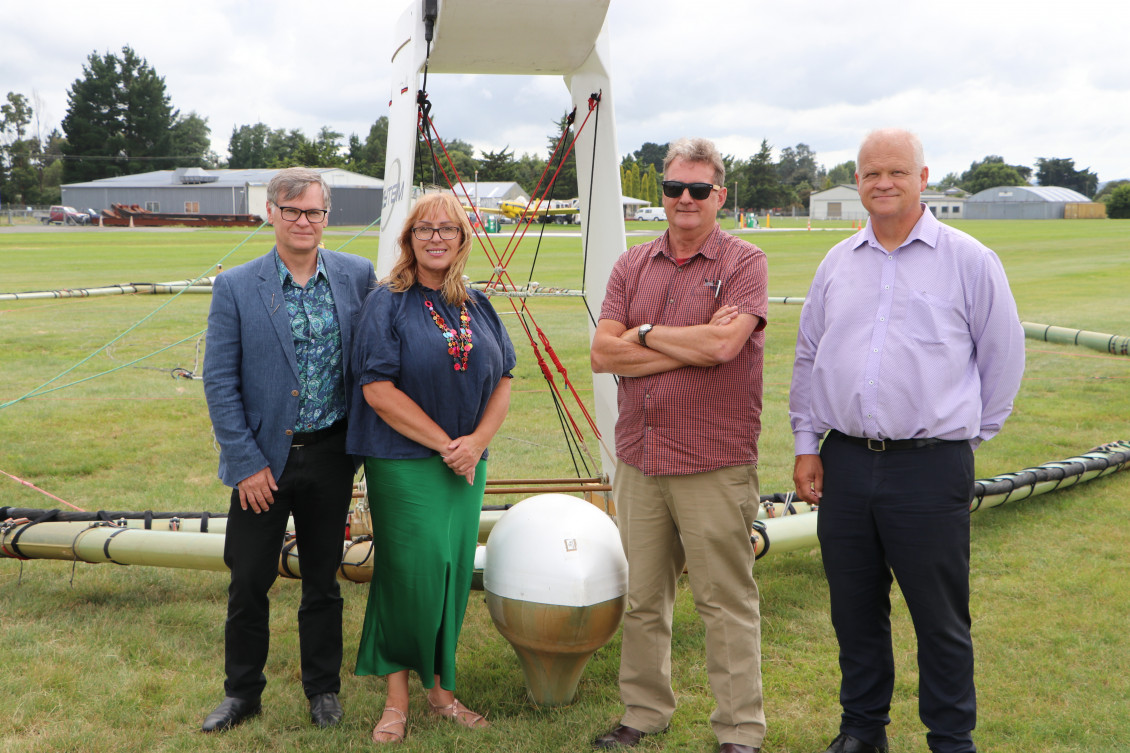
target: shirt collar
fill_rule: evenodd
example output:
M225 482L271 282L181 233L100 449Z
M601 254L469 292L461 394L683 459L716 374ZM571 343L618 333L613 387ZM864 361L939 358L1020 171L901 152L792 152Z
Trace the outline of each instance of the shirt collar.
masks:
M941 224L924 203L919 203L922 210L920 217L900 248L908 246L916 241L920 241L932 248L936 248L940 232ZM855 242L852 248L856 250L865 245L886 251L878 241L875 235L872 225L869 220L865 227L856 236Z
M709 259L714 260L718 258L720 246L717 236L722 232L720 226L716 222L712 231L703 241L701 245L691 257L700 254ZM674 257L671 252L669 243L670 231L668 230L659 238L660 242L655 244L650 254L653 258L660 254L664 255L674 262Z
M279 277L280 283L284 285L289 280L294 284L292 275L290 271L282 261L277 251L276 246L274 256L276 267ZM320 250L317 250L317 259L316 270L312 279L316 279L320 278L328 280Z

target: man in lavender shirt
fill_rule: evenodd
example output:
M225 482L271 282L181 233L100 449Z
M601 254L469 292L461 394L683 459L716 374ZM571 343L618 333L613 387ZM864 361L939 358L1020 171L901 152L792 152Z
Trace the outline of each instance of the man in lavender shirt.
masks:
M790 417L795 443L794 481L799 498L819 505L818 534L830 595L831 617L840 647L842 713L839 733L825 753L884 753L895 674L889 617L892 575L897 578L915 627L918 644L920 718L928 729L926 740L933 753L972 753L976 710L969 604L969 507L974 479L973 449L999 432L1012 407L1024 367L1024 335L999 257L970 236L940 223L919 199L929 177L919 139L907 131L888 129L869 133L859 151L856 177L860 197L871 218L863 230L833 247L818 268L801 313L790 396Z

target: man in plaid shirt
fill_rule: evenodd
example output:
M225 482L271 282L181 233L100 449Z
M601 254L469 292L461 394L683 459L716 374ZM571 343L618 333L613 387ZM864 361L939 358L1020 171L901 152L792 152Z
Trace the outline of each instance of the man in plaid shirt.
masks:
M670 650L676 581L686 566L697 609L705 624L708 674L717 705L710 719L722 753L757 752L765 735L760 664L759 594L752 574L754 554L749 535L758 508L757 443L762 402L762 371L767 300L767 260L760 248L721 231L715 217L725 202L724 167L717 149L706 138L674 141L665 160L663 190L669 230L657 240L634 247L620 257L611 274L591 350L593 371L618 375L617 466L613 485L621 537L629 563L629 610L624 621L620 690L626 709L619 725L593 742L595 748L632 748L645 736L666 730L676 706L670 679Z

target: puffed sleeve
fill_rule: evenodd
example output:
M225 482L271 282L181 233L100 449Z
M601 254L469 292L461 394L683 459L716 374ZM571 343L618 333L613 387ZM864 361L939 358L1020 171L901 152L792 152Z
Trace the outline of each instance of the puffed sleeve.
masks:
M354 329L354 341L352 358L359 386L379 381L399 382L401 367L400 334L395 324L398 313L398 297L390 289L382 285L374 289L367 297L359 313Z

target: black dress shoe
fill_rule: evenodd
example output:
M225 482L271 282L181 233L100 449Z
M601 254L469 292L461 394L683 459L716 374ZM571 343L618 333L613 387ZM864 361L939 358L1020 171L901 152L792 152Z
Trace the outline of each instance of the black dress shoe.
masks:
M637 729L620 724L609 732L595 739L592 744L593 748L602 749L628 748L635 746L648 734Z
M312 722L317 726L323 728L333 726L339 723L343 716L343 710L337 694L332 692L327 692L312 696L309 700L310 711Z
M760 748L741 744L728 742L720 744L719 753L760 753Z
M872 745L847 734L841 733L832 742L824 753L889 753L886 744L879 746Z
M253 701L232 697L225 697L212 713L207 716L202 725L202 732L215 732L227 730L260 713L261 706L259 701Z

